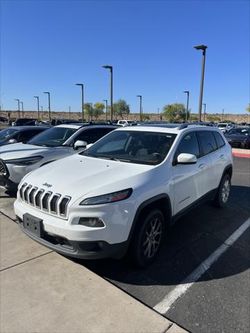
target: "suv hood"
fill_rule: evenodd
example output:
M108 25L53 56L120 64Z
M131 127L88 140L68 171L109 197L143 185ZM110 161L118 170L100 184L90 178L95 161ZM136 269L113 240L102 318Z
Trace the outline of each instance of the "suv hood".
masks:
M42 189L63 195L67 195L73 198L73 201L83 197L86 195L92 195L96 196L101 194L110 193L132 187L145 181L146 171L151 170L154 166L145 165L115 161L78 155L78 154L58 160L35 170L22 179L22 183L27 183Z
M6 145L1 147L0 150L0 159L5 160L22 158L37 155L45 153L43 152L51 151L51 147L38 146L34 145L19 143L14 143L16 144ZM53 147L53 150L62 148L60 147Z

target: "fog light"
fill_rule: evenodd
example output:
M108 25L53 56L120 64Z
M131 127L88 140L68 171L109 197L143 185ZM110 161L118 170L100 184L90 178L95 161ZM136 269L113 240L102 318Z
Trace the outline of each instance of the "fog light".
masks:
M98 218L91 218L93 217L89 218L81 217L79 220L78 224L83 225L89 227L95 228L100 227L98 228L103 227L105 226L102 220Z

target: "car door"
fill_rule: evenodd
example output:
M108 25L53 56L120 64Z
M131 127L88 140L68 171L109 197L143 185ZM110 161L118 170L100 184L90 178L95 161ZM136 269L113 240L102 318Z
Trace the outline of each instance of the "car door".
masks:
M213 135L212 131L206 130L198 130L197 133L198 140L200 145L201 155L199 163L199 167L202 168L203 172L201 175L202 177L202 181L200 181L200 198L214 189L218 186L218 177L221 177L222 174L221 169L222 161L220 156L220 151L217 150L217 146L214 135Z
M190 205L198 199L199 195L199 175L202 171L199 167L199 157L200 153L199 146L195 131L193 131L184 135L180 141L178 145L174 156L172 172L173 179L174 199L174 215L175 215ZM198 162L194 164L176 164L177 156L182 153L186 153L193 154L198 158Z

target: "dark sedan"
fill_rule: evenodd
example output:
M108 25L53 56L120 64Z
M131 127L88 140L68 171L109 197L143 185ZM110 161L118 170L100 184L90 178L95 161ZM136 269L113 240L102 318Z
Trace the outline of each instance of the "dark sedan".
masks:
M25 143L35 136L36 135L49 128L51 128L47 126L11 126L13 127L6 128L0 131L0 146L2 146L8 144L20 142Z
M229 131L229 132L225 134L225 136L227 140L232 147L239 148L245 148L249 149L250 147L250 128L248 127L237 127L239 128L234 128Z

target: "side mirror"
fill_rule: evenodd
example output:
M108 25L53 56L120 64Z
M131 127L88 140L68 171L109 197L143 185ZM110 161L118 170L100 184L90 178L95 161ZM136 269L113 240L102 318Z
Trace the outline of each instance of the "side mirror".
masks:
M74 144L73 148L76 150L80 148L86 148L88 143L85 141L77 140Z
M195 155L187 153L182 153L178 155L177 160L177 164L193 164L197 163L197 157Z
M16 143L17 143L17 140L15 139L9 139L8 142L9 144Z
M87 149L91 147L94 143L91 143L87 145L86 148Z

